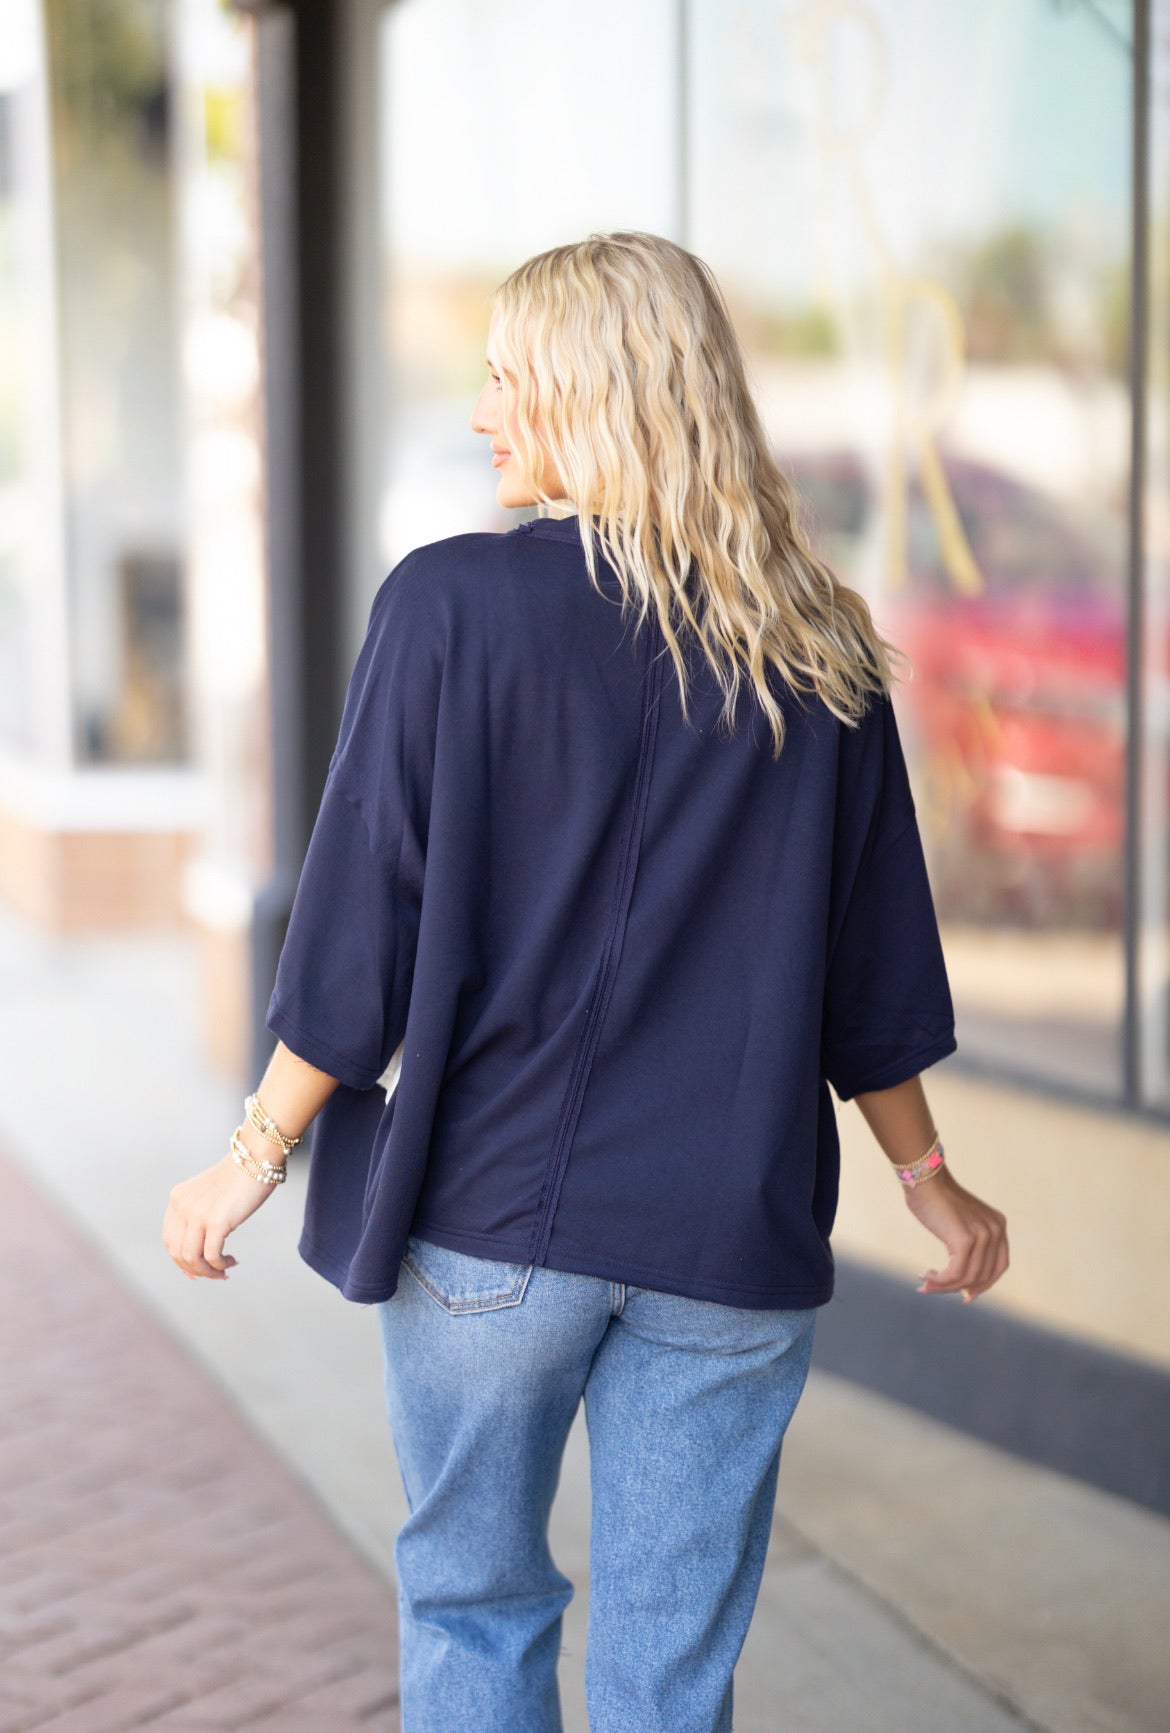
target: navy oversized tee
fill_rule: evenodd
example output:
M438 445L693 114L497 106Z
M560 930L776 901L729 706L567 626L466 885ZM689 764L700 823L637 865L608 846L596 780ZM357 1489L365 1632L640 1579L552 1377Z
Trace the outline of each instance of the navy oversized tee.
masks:
M833 1099L896 1085L956 1050L952 1001L903 752L890 699L875 699L855 729L777 681L788 729L779 759L750 684L742 691L733 734L717 727L723 696L699 647L688 644L689 719L657 621L621 613L617 575L599 559L600 595L589 580L577 518L534 520L504 534L465 534L415 550L376 592L283 944L265 1023L293 1052L340 1083L313 1123L301 1257L352 1301L371 1304L393 1295L408 1235L484 1258L536 1264L747 1308L816 1307L831 1299L840 1148Z

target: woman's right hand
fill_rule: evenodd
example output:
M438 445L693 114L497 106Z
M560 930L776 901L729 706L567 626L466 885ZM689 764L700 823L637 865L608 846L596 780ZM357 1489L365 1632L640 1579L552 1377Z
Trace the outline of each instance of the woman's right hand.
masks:
M217 1164L172 1187L161 1236L169 1254L191 1280L201 1276L216 1280L227 1280L227 1269L238 1261L223 1252L225 1237L255 1212L277 1186L251 1177L235 1161L229 1151Z
M161 1237L170 1255L191 1280L201 1276L222 1281L237 1259L222 1252L225 1237L258 1209L276 1186L261 1179L253 1179L228 1152L218 1163L172 1188ZM299 1142L312 1119L338 1087L338 1080L303 1060L279 1039L254 1099L263 1114L272 1116L272 1124L283 1129L283 1138ZM276 1153L276 1143L257 1134L250 1114L235 1133L252 1155L271 1161Z
M905 1188L905 1201L912 1214L945 1245L950 1255L942 1270L925 1270L919 1292L946 1292L963 1290L965 1304L992 1286L1008 1269L1009 1253L1005 1215L964 1188L945 1165L926 1181Z

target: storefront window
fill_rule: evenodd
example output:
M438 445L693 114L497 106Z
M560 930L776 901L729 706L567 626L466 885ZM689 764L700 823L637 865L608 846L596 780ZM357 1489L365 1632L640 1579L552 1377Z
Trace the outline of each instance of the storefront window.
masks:
M24 67L9 64L0 69L0 737L7 743L24 743L28 716L28 693L21 671L26 665L25 526L27 455L24 434L27 385L19 359L24 349L23 332L30 315L26 266L20 242L21 214L17 184L16 141L19 107L29 100L32 66L31 52Z
M418 544L465 530L506 528L514 519L495 504L496 481L482 439L469 430L470 411L483 382L488 297L500 280L527 256L597 229L636 227L667 233L676 220L678 112L675 6L660 0L633 8L613 0L582 10L561 0L513 0L503 8L485 7L476 0L401 0L384 15L383 46L385 328L389 436L381 527L384 558L391 564Z
M0 35L0 750L25 759L38 750L61 761L67 757L67 743L49 720L62 706L65 658L38 655L38 645L51 641L62 601L62 553L56 419L53 251L50 220L51 196L44 48L36 0L10 0Z
M177 763L187 756L187 724L183 686L182 453L175 280L175 239L168 9L149 0L58 0L45 9L50 77L70 648L75 754L78 762Z
M843 577L867 596L883 630L908 653L914 674L896 692L966 1054L1108 1092L1119 1088L1124 962L1121 934L1126 805L1126 601L1129 438L1130 7L1059 7L1036 0L970 7L959 0L847 0L735 6L691 4L691 242L726 283L751 356L774 448L805 501L810 536Z
M580 16L566 6L517 3L485 13L469 0L401 0L384 19L386 345L391 423L381 530L387 560L432 537L506 522L466 415L481 379L486 294L519 258L594 228L641 227L677 236L711 263L728 294L775 451L798 490L809 536L910 659L896 694L967 1058L1106 1095L1122 1090L1127 832L1133 7L1129 0L1080 5L1028 0L751 0L595 9L586 39L596 79L583 64ZM1166 1080L1169 867L1146 877L1146 1039ZM1150 617L1164 588L1166 357L1151 402ZM1163 663L1145 717L1153 788L1170 778L1170 747L1157 731ZM1166 188L1161 170L1161 296L1150 327L1165 334ZM1167 811L1151 808L1150 849L1166 852Z
M175 348L181 356L186 508L186 659L193 756L207 778L210 795L202 834L201 909L213 919L221 919L224 883L258 881L267 867L271 848L270 776L263 459L261 435L260 250L256 220L257 142L253 24L219 0L173 0L173 164L179 240L179 325Z

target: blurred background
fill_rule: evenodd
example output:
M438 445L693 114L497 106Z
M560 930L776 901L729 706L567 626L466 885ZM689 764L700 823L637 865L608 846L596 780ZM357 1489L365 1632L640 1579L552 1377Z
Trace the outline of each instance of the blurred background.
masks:
M231 5L214 0L0 0L0 1022L13 1072L0 1103L0 1138L36 1166L37 1115L63 1064L114 1147L131 1077L174 1100L229 1101L221 1141L272 1050L262 1014L371 596L393 564L420 541L510 524L469 411L482 380L488 294L523 257L594 229L649 228L701 253L725 287L777 458L798 489L812 541L913 661L897 699L957 1011L959 1052L925 1079L955 1170L1008 1214L1013 1268L974 1310L916 1305L910 1274L934 1261L855 1114L841 1111L840 1301L826 1310L817 1364L1018 1455L1167 1514L1170 1507L1170 463L1170 0L600 0L585 10L556 0L369 0ZM166 1188L186 1171L157 1150L135 1156L160 1222ZM94 1223L116 1240L120 1206L73 1167Z

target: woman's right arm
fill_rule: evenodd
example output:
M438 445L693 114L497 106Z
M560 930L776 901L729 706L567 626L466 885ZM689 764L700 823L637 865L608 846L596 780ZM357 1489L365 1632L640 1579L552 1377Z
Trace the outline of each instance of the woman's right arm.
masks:
M171 1257L188 1276L224 1280L236 1259L222 1250L227 1235L259 1208L276 1185L251 1177L234 1159L230 1150L217 1163L172 1188L163 1226L163 1241ZM264 1111L287 1138L300 1137L336 1089L339 1080L305 1062L279 1040L257 1092ZM237 1132L248 1151L279 1166L286 1160L279 1149L245 1117Z

